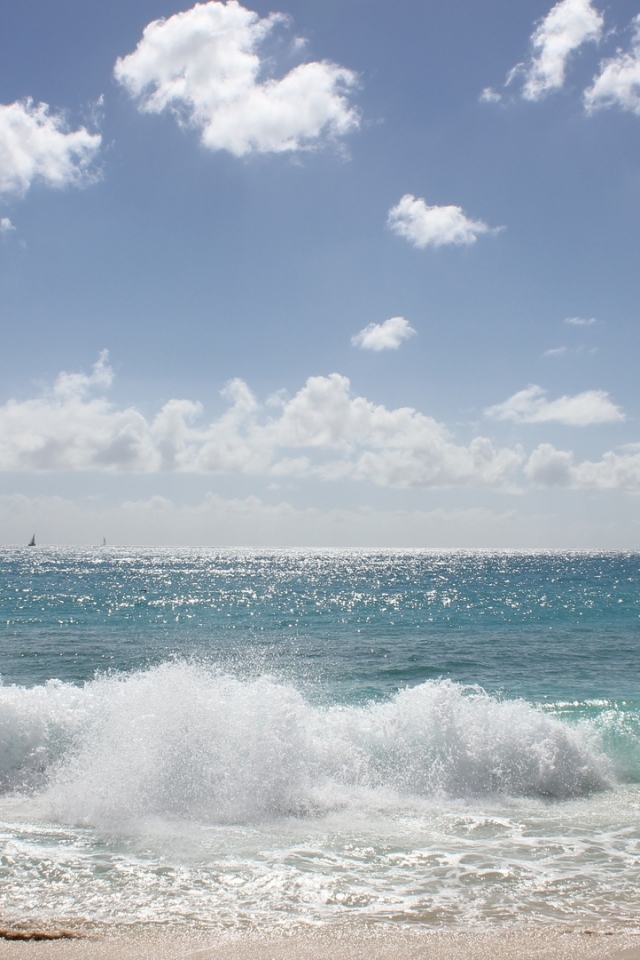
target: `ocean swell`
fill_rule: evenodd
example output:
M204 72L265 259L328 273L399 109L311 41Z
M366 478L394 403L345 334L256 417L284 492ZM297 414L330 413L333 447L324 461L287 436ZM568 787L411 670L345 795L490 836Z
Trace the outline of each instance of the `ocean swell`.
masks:
M100 677L80 687L55 681L36 688L0 687L0 789L5 793L37 792L60 821L110 828L152 817L191 819L211 823L244 823L279 817L315 815L367 798L465 798L500 795L566 799L609 787L615 781L614 763L605 757L593 732L558 719L521 700L503 700L449 680L431 681L401 691L387 701L360 706L320 707L310 704L294 686L265 676L255 680L238 679L197 663L173 662L131 674Z

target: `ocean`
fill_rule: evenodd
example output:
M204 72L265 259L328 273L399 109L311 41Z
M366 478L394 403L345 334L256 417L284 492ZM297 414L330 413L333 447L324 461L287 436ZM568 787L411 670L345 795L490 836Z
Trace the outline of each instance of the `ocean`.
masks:
M1 548L0 553L0 923L80 929L283 930L388 924L435 929L488 929L535 924L559 929L579 923L595 930L636 929L640 842L640 553L76 548Z

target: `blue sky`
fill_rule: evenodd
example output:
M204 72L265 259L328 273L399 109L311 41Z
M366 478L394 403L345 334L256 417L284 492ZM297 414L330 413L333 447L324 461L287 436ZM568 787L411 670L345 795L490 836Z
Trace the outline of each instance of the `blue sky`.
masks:
M0 542L21 542L36 529L41 542L108 542L368 546L640 547L640 438L637 400L640 205L640 8L637 3L563 0L559 3L443 0L392 5L358 0L184 5L164 1L95 5L29 0L3 9L0 78Z

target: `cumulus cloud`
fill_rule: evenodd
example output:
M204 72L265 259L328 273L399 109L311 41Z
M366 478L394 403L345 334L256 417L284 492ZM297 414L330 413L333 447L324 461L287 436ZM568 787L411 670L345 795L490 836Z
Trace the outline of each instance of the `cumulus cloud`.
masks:
M37 398L20 401L11 400L0 408L0 469L5 471L92 470L151 473L163 471L299 477L313 476L326 480L350 478L387 486L414 487L477 486L507 488L524 457L520 448L496 449L488 438L478 436L467 445L457 443L448 430L434 419L409 407L391 409L351 394L349 379L338 374L313 377L290 399L282 400L278 415L270 416L242 380L233 380L223 392L228 407L215 421L203 423L201 405L185 399L170 399L151 421L133 407L118 408L103 395L113 377L104 352L90 375L61 373L52 390Z
M104 396L114 379L105 350L90 373L61 373L50 390L35 398L10 401L0 407L0 471L98 471L147 474L172 473L246 475L261 476L274 482L309 477L324 480L366 480L381 486L436 488L456 487L501 489L516 492L515 477L524 464L524 474L535 486L601 490L640 491L640 445L628 445L619 452L606 452L600 460L577 462L574 453L541 443L527 460L520 447L496 448L488 438L477 436L467 444L458 443L442 423L410 407L391 409L351 393L349 379L338 374L311 377L291 399L280 398L278 409L260 403L242 380L231 381L223 392L227 409L207 423L200 404L186 399L171 399L150 419L133 407L118 407ZM592 391L593 408L570 405L588 394L548 402L538 392L502 417L520 422L543 422L551 420L580 425L624 417L602 392ZM253 516L257 502L250 498L229 507L234 515ZM274 523L291 513L288 505L266 510ZM160 496L149 501L148 508L155 515L164 511L167 503ZM539 408L540 398L548 408Z
M103 352L90 375L61 373L49 393L42 397L20 401L10 400L0 408L0 470L28 470L142 469L157 455L149 436L148 426L143 416L132 408L118 411L104 398L92 394L109 386L113 374L107 364L107 354Z
M519 75L524 74L522 97L536 102L552 91L562 88L565 80L566 66L571 54L587 42L596 42L601 38L604 22L602 15L589 0L560 0L538 25L531 39L533 53L528 65L520 64L511 71L507 83Z
M566 486L570 485L574 459L572 451L557 450L552 444L545 443L539 445L532 453L525 467L525 473L536 485L544 487L561 486Z
M476 242L478 235L494 232L499 228L491 228L482 221L475 221L467 217L461 207L452 205L440 206L428 206L424 199L415 197L406 193L397 204L389 210L387 225L394 233L404 237L416 247L423 248L429 245L435 247L451 244L458 245L470 245Z
M92 166L101 142L101 135L89 133L84 126L74 131L69 130L64 115L50 112L49 106L45 103L34 104L30 98L7 105L0 103L0 195L23 196L33 183L40 182L51 187L79 186L96 178Z
M0 220L0 234L5 235L15 230L15 228L11 221L9 217L2 217Z
M397 349L403 341L416 334L416 332L404 317L393 317L380 324L370 323L350 339L352 345L360 348L379 352L386 349Z
M640 14L632 20L633 34L630 52L619 51L616 56L602 63L600 73L594 80L593 84L585 92L585 105L588 113L604 107L617 106L640 116Z
M572 396L566 395L552 401L547 400L546 391L536 385L532 385L518 392L502 403L487 408L483 413L490 418L521 423L533 423L556 422L571 426L585 426L620 421L626 419L623 411L610 400L608 393L601 390L591 390Z
M358 126L358 114L348 102L348 95L357 80L352 71L328 61L301 63L280 79L265 76L268 60L260 54L264 41L286 18L277 12L261 19L258 14L241 6L236 0L212 0L165 19L148 24L135 51L116 61L114 76L138 102L141 111L157 114L169 109L182 123L200 130L202 145L212 150L226 150L235 155L299 150L318 142L321 137L341 135Z
M612 451L605 453L600 461L584 461L576 464L574 454L570 451L558 450L550 444L545 443L538 446L531 455L525 467L525 473L537 486L548 487L561 486L582 489L603 490L640 491L640 453L625 453L619 454Z

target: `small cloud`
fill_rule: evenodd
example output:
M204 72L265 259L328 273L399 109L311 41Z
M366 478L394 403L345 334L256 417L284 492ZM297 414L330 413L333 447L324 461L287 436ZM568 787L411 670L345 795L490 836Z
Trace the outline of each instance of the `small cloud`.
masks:
M521 423L533 423L556 422L571 426L587 426L597 424L616 422L626 419L624 412L611 401L607 392L600 390L591 390L572 396L565 395L553 401L546 400L546 391L536 385L532 385L518 392L504 402L485 409L485 416L499 420Z
M600 73L594 80L592 86L585 91L584 98L586 112L591 113L600 108L617 106L621 109L640 115L640 15L636 15L631 22L634 31L630 52L618 51L615 57L602 62Z
M64 115L52 113L46 103L34 104L30 98L7 105L0 104L0 194L23 196L34 182L40 182L52 187L80 186L94 181L97 175L92 165L101 143L101 135L89 133L84 126L72 132L68 129Z
M602 35L605 20L599 10L588 0L560 0L539 23L531 37L532 55L527 63L519 63L509 71L505 86L508 86L519 78L523 77L522 98L532 101L538 101L551 92L562 88L565 81L566 67L571 55L587 42L598 42Z
M598 321L595 317L589 318L584 318L576 316L566 318L564 322L567 324L577 326L589 326L597 323Z
M424 199L406 193L397 205L390 209L387 224L394 233L405 238L417 248L423 248L429 245L437 248L444 245L470 245L476 242L478 236L487 233L492 233L504 228L492 228L481 221L475 221L467 217L461 207L452 205L442 206L428 206Z
M403 317L394 317L380 324L371 323L351 338L352 345L360 348L379 352L386 349L397 349L402 341L413 336L417 333Z
M85 108L84 115L92 127L96 129L101 127L104 120L105 112L105 99L104 94L100 94L94 101L90 102L87 108Z
M526 65L522 62L518 63L508 71L504 86L508 87L521 76L526 73Z
M498 103L502 101L502 95L496 91L491 87L485 87L482 91L478 100L482 103Z
M2 217L0 220L0 234L5 235L9 234L16 229L8 217Z
M565 346L550 349L544 352L544 356L551 357L565 355L579 356L585 354L592 355L598 352L598 347L588 347L582 344L575 347L569 348Z

